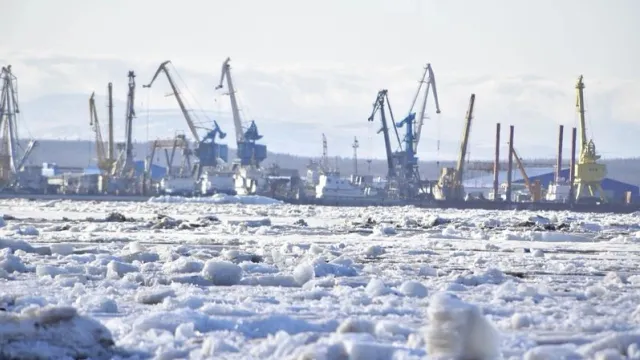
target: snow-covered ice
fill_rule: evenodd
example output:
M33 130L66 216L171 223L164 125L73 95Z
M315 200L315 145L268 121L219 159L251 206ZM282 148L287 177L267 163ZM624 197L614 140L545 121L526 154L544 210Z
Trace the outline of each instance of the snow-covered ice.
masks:
M324 359L640 359L640 272L638 268L640 236L640 214L623 215L442 210L428 210L411 207L383 208L344 208L288 205L260 197L222 197L194 199L164 197L144 203L9 200L0 202L0 212L5 214L0 223L0 358L125 358Z

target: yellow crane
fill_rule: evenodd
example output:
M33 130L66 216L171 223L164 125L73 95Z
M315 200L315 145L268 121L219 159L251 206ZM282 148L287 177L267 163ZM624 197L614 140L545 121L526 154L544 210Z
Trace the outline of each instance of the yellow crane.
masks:
M115 160L111 158L108 155L105 147L105 143L103 139L97 114L95 103L95 93L92 94L89 100L90 118L90 125L95 133L96 152L97 158L97 164L99 169L105 174L110 174L112 170Z
M542 198L542 194L541 185L539 180L537 180L532 183L520 158L517 154L515 149L512 149L512 153L518 167L520 171L522 177L525 183L525 185L531 197L531 202L539 202Z
M437 184L433 188L433 195L436 200L456 200L454 201L464 200L465 196L465 190L462 183L463 177L464 165L466 158L468 143L473 115L475 100L475 94L471 94L465 120L465 124L457 163L455 168L450 167L446 167L442 169L440 177Z
M607 173L606 165L597 163L600 157L596 152L596 148L593 140L587 140L586 129L584 101L584 87L583 76L580 75L576 84L577 97L576 100L576 108L579 115L580 125L580 151L578 161L574 169L575 175L573 184L575 191L575 200L579 202L588 198L600 198L601 201L606 202L606 196L602 188L601 184Z

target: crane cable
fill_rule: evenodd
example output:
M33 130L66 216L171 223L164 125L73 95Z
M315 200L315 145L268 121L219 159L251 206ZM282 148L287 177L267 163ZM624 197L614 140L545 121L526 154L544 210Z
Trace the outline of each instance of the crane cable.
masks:
M171 66L173 70L173 73L177 75L177 77L181 83L181 87L193 100L205 119L209 122L212 122L197 99L190 90L187 84L181 76L173 64L171 62ZM204 122L196 112L193 113L201 126ZM193 106L190 105L190 101L184 97L181 100L190 106L187 107L193 109Z

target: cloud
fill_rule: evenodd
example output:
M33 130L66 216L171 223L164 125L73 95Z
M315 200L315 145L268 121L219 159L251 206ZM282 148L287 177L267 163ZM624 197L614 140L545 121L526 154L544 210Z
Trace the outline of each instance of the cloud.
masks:
M375 133L380 124L367 122L377 91L387 87L396 119L405 115L414 96L422 69L414 66L383 68L365 65L354 69L340 64L314 65L250 66L232 57L232 72L244 118L256 120L270 151L316 156L321 153L321 132L328 136L330 154L351 156L353 136L359 137L361 157L384 157L383 138ZM172 137L178 131L188 133L188 129L164 75L160 75L150 90L142 88L153 76L159 64L166 59L125 61L121 59L100 57L47 56L21 56L0 60L13 65L14 72L19 78L23 125L34 138L93 138L88 123L88 96L96 90L99 116L104 128L106 124L106 85L110 80L114 83L116 138L123 138L127 72L134 69L137 73L136 118L134 125L135 138L141 140ZM549 78L537 74L491 77L480 74L471 76L438 72L438 65L434 64L442 113L436 116L431 98L419 150L421 158L426 160L456 158L470 93L476 93L476 105L469 146L471 159L492 159L495 122L503 123L502 140L506 142L509 124L516 127L516 147L522 157L547 157L555 154L557 125L562 124L569 128L578 125L575 110L575 75L569 74L563 78ZM637 118L640 108L636 100L640 94L640 83L622 79L600 79L585 73L588 133L594 137L600 151L607 156L635 156L634 140L630 137L640 129ZM171 71L197 123L205 127L216 118L225 132L234 133L228 97L216 90L223 58L216 63L202 64L175 61ZM564 143L569 144L568 134Z

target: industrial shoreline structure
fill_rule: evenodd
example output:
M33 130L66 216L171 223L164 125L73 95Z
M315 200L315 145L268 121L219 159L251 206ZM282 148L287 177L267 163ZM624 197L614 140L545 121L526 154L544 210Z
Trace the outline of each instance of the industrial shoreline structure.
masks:
M110 195L110 199L145 199L156 194L205 195L216 193L271 196L289 203L337 206L383 206L412 205L428 208L448 208L522 209L632 212L640 209L640 205L634 203L629 190L623 196L609 191L603 184L608 183L606 166L600 162L593 139L587 139L585 113L584 83L581 75L576 84L576 111L579 117L579 128L573 128L569 169L562 169L564 126L559 126L557 162L551 179L528 173L515 145L515 127L509 124L506 182L501 182L500 167L501 123L496 124L496 147L490 191L474 189L464 181L467 151L476 102L476 93L470 96L456 166L443 168L437 181L421 178L418 163L418 146L424 124L429 95L433 95L437 115L440 111L434 72L430 63L426 65L417 91L407 115L400 121L395 121L387 89L378 91L368 122L379 124L386 155L386 177L376 180L358 170L358 138L353 137L353 172L350 180L342 177L337 167L330 169L327 151L327 140L323 133L323 155L321 163L310 166L305 181L294 171L273 166L266 169L262 164L267 157L267 145L257 143L264 137L259 133L255 120L243 121L231 74L230 57L223 62L217 89L225 88L230 101L236 144L236 157L229 160L228 147L215 141L226 137L217 121L210 119L205 135L201 136L169 68L170 60L161 63L150 82L142 88L151 88L160 73L164 74L190 131L191 138L179 133L172 139L154 140L140 172L132 144L135 117L136 76L133 70L128 72L124 143L114 143L113 84L108 83L108 134L106 143L102 134L94 92L89 99L89 123L95 135L97 173L66 177L56 175L55 165L43 166L41 174L27 174L23 165L37 143L33 141L18 155L16 115L19 111L15 78L9 66L2 68L2 95L0 99L0 125L3 129L0 153L0 197L51 197L92 198ZM158 150L163 150L167 165L166 173L159 182L153 174L155 157ZM177 150L181 153L182 163L178 168L172 167ZM519 171L521 179L514 179L514 165ZM417 112L413 110L417 102L421 105Z

